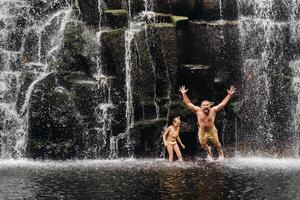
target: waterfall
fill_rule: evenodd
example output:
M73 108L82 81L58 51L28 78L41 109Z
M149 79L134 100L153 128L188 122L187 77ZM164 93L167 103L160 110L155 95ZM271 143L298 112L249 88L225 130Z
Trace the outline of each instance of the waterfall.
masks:
M97 152L97 149L105 147L107 144L107 140L110 134L111 128L111 120L112 122L111 109L113 108L113 104L111 98L111 78L105 75L104 75L103 71L102 60L101 55L102 57L101 50L102 46L101 39L101 35L104 31L100 30L97 34L97 42L99 51L97 54L95 59L97 64L97 69L96 74L93 74L97 81L98 87L100 91L100 95L102 100L98 105L95 110L95 114L97 121L95 128L97 132L97 142L96 149L94 149L95 155L100 156L99 152Z
M147 45L148 51L149 49L149 54L151 62L152 71L154 79L154 88L153 86L154 91L153 100L156 110L156 118L157 120L160 116L159 112L160 112L159 106L157 102L157 84L156 86L157 82L156 71L156 66L154 62L153 61L152 54L151 56L149 42L150 42L148 36L148 29L146 25L145 27L145 37Z
M298 17L297 19L297 15L299 15L300 0L291 0L291 9L290 14L291 12L290 18L291 16L291 22L290 26L291 30L291 40L296 41L300 41L300 21Z
M144 0L144 10L136 15L138 16L132 16L131 0L127 2L128 14L129 16L128 21L129 27L125 31L125 80L126 102L126 108L125 112L126 122L126 128L125 132L121 133L117 136L112 136L110 139L110 157L114 158L118 156L119 140L124 138L126 141L125 147L126 147L129 157L132 157L133 155L132 143L130 137L130 132L134 125L134 110L133 103L132 72L133 68L132 57L132 50L134 47L138 49L137 45L134 46L135 42L134 41L138 33L145 31L145 37L148 50L149 49L147 29L147 22L154 18L154 12L148 10L153 9L153 5L151 1L150 3L146 0ZM158 105L156 101L156 83L154 86L154 97L153 101L156 108L157 118L159 117L159 109ZM152 59L151 55L149 50L149 53L154 79L156 79L155 70L155 65Z
M125 31L125 72L126 80L125 78L126 94L126 112L127 130L125 131L129 131L129 129L133 127L134 123L134 112L133 108L132 89L132 83L131 72L132 68L131 53L131 44L133 39L135 35L134 29L130 29Z
M293 87L295 92L297 96L298 102L296 106L296 108L294 112L293 123L294 131L295 131L293 139L293 146L294 152L293 152L295 157L299 157L300 145L300 60L298 60L290 63L290 66L293 70L294 75L293 82Z
M28 124L28 105L30 100L30 96L35 84L48 75L48 61L56 57L61 44L63 31L66 23L70 16L70 9L66 8L59 10L51 16L46 16L42 19L37 20L30 14L31 6L27 1L19 0L12 1L4 0L0 0L1 23L3 23L3 28L0 29L0 72L0 158L9 158L13 157L18 158L23 157L26 149L26 139ZM31 81L26 90L28 91L23 91L24 85L30 76ZM18 103L23 101L21 109ZM22 101L22 94L24 94L24 98Z
M1 69L0 78L0 121L0 157L3 158L17 157L21 152L18 143L22 143L24 132L24 123L22 118L17 111L16 106L17 96L19 92L21 72L15 70L14 67L20 64L21 48L19 38L12 39L14 32L22 34L24 30L18 28L17 20L29 11L29 7L25 1L16 1L11 3L10 1L0 1L0 6L1 20L3 23L3 27L0 31L0 58L0 71ZM17 10L17 12L13 12L13 8Z
M86 29L84 34L87 44L84 51L86 57L91 57L91 61L95 63L95 71L92 76L95 78L97 86L97 91L96 91L99 95L100 99L96 106L94 110L95 121L92 133L88 132L86 134L85 143L85 147L87 150L86 154L94 158L100 158L102 151L110 144L108 144L111 133L112 117L112 110L114 107L111 97L111 83L112 77L106 75L103 64L102 51L102 35L108 31L107 27L102 27L102 17L103 13L102 8L102 0L97 0L98 6L99 22L97 32Z
M136 33L140 31L140 29L136 29L135 24L130 24L129 29L125 31L125 80L126 100L126 109L125 113L126 119L126 128L125 133L122 133L118 136L121 138L126 138L126 147L128 151L128 156L131 157L133 156L132 149L131 150L130 131L132 127L133 129L134 123L134 111L133 104L132 83L132 62L131 58L132 54L131 52L132 44L132 40L133 40Z
M297 68L298 62L291 60L290 51L287 51L291 43L296 42L299 37L297 33L299 24L299 19L297 19L299 4L298 0L277 2L273 0L259 0L251 1L239 0L239 22L241 50L242 54L244 78L244 88L242 124L242 135L237 137L247 139L251 144L252 148L259 150L267 149L271 151L283 148L279 151L289 151L287 143L294 131L298 134L297 110L293 115L293 101L291 95L293 89L298 96L298 79L299 73ZM298 142L295 142L294 148L298 149ZM294 136L294 141L298 141L298 136ZM286 141L282 141L283 134ZM294 76L293 80L287 77Z
M270 89L269 65L268 64L272 55L272 50L270 46L270 42L272 38L272 30L280 25L275 24L270 18L262 19L266 14L264 13L269 13L272 6L273 1L254 1L254 16L248 17L240 16L240 22L239 27L241 35L240 39L242 44L243 68L245 76L245 97L244 103L252 106L255 102L255 111L253 108L249 107L244 117L247 117L246 128L247 129L253 126L257 129L252 130L250 134L254 134L254 138L258 140L261 136L265 136L264 140L272 140L271 126L267 109L270 97L269 93ZM251 40L256 36L257 39L251 43L247 40ZM242 4L247 2L240 1L239 3ZM251 44L247 44L248 41Z
M219 4L220 16L221 21L225 20L223 18L223 12L222 5L223 7L222 0L219 0Z

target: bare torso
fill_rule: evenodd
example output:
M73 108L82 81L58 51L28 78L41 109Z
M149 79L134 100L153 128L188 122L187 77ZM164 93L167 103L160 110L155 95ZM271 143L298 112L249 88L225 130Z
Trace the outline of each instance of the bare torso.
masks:
M206 114L204 113L201 108L196 112L196 113L198 121L198 125L202 130L207 131L211 130L214 126L216 114L217 113L215 109L211 108L208 114Z
M169 132L167 137L167 141L176 142L176 140L179 135L179 128L175 128L172 126L169 127Z

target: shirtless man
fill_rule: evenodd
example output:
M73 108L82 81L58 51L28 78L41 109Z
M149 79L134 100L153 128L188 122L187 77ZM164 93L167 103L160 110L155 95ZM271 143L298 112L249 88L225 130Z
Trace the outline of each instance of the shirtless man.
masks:
M178 90L181 92L185 105L193 112L197 115L199 129L198 134L199 141L202 148L206 150L208 154L208 158L211 159L212 157L211 149L209 145L207 143L208 139L211 141L214 146L216 146L219 154L219 158L222 159L224 158L224 155L221 144L220 144L218 136L218 132L214 124L215 124L215 119L217 112L224 108L229 101L230 99L236 91L235 87L231 86L229 90L227 90L227 96L223 99L221 103L216 106L212 107L211 108L211 103L207 100L202 101L201 106L196 106L192 104L188 97L186 93L187 93L188 89L186 89L184 85Z
M181 152L177 143L177 141L178 141L184 150L185 147L181 141L180 137L179 136L180 123L181 123L180 117L175 117L173 120L172 125L165 129L164 131L163 138L164 146L168 148L167 149L169 156L169 161L173 161L173 150L174 150L177 156L179 161L183 161Z

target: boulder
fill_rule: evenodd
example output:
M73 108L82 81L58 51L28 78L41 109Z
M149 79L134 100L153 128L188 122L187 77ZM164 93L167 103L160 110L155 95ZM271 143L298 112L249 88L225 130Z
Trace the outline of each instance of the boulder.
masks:
M100 89L95 81L82 73L67 73L63 74L51 73L40 80L33 85L33 89L30 98L29 104L26 108L28 109L29 124L27 152L29 157L34 158L60 159L81 158L86 156L95 158L107 155L109 144L109 138L111 133L104 129L108 123L104 121L105 125L101 123L105 116L97 114L97 109L104 100ZM112 111L108 110L108 115Z

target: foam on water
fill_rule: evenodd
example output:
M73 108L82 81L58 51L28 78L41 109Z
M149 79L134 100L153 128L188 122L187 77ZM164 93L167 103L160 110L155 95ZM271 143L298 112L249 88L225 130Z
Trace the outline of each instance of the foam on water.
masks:
M158 169L181 168L185 169L197 167L202 166L195 162L170 162L164 159L138 159L131 158L127 159L123 159L101 160L75 160L59 161L43 160L21 159L0 159L0 169L15 168L43 169L52 170L64 169L83 168L109 169L110 170L118 169L122 170L135 169L154 169L152 170Z
M242 169L245 168L253 168L261 170L267 169L272 170L278 170L276 169L283 170L300 170L300 159L296 158L283 158L253 157L241 157L237 156L239 157L230 158L225 160L222 164L227 167L234 168Z
M217 162L205 162L202 160L193 161L177 162L170 162L164 159L137 159L133 158L123 159L99 160L101 159L91 160L75 160L59 161L43 160L21 159L0 159L0 169L13 168L20 168L43 169L53 170L62 169L85 168L105 169L114 170L130 170L128 169L155 170L159 169L161 170L173 168L187 169L209 167L213 167L213 166L237 169L241 169L270 170L282 170L286 171L293 170L300 170L300 159L294 158L279 158L257 157L241 157L237 156L239 157L228 158L223 161Z

